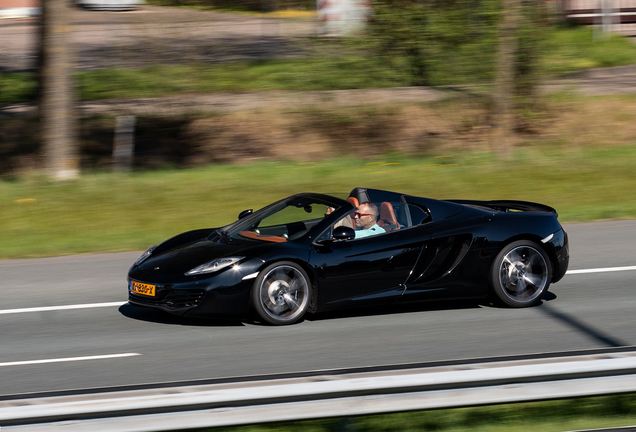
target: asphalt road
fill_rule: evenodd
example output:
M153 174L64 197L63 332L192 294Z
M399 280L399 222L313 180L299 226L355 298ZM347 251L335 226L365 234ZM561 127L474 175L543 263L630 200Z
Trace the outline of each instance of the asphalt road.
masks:
M122 253L8 261L0 261L0 285L2 289L0 312L0 395L241 376L485 357L593 349L636 345L636 297L633 293L636 271L618 271L567 275L560 283L553 285L546 301L538 307L519 310L497 308L473 303L441 303L318 315L291 327L268 327L250 323L186 320L124 304L127 296L125 277L127 269L139 253ZM635 266L636 220L567 225L571 244L571 270ZM64 310L23 310L28 308L88 304L107 303L101 307Z

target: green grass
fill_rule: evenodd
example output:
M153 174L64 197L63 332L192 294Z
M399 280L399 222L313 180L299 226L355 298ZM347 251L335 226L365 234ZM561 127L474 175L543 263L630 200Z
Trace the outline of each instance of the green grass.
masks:
M373 66L369 60L362 57L343 57L345 58L322 59L315 58L290 60L279 60L226 64L211 66L196 65L174 66L155 66L140 70L109 69L77 74L81 100L91 100L115 98L148 97L172 94L202 92L224 92L233 93L256 92L274 90L325 90L351 88L389 87L409 84L406 80L398 81L387 71Z
M348 193L354 187L372 187L438 198L495 199L513 199L535 201L553 206L559 211L561 222L589 221L601 219L636 218L636 199L627 192L636 189L636 147L628 146L605 149L559 150L556 146L553 151L519 150L511 160L503 160L490 153L465 152L426 158L411 158L404 156L389 156L375 160L338 159L316 163L256 163L244 165L220 165L197 169L139 172L131 174L89 173L72 182L52 183L39 175L0 183L0 259L86 253L140 250L180 232L197 228L219 226L232 222L240 211L249 208L257 209L273 201L301 191L334 192Z
M225 93L239 93L284 90L290 91L299 90L322 90L405 86L409 84L407 78L398 76L386 68L379 67L366 58L351 56L331 59L309 58L303 59L262 61L243 63L233 63L209 66L201 65L152 66L139 70L114 68L88 72L82 72L75 75L78 86L78 99L83 100L153 97L190 93L220 92ZM35 100L36 73L2 73L0 79L0 103L11 103Z
M636 424L636 395L621 395L575 399L455 409L448 409L406 413L368 416L345 419L332 419L212 429L216 432L338 432L343 431L372 432L423 432L427 431L444 432L457 432L461 431L482 432L558 432L562 431L627 426Z
M581 27L572 27L551 32L550 36L546 38L547 45L545 54L541 61L542 72L549 75L559 75L578 71L584 69L610 67L632 64L636 63L636 44L628 38L616 35L606 38L606 36L595 32L591 28Z
M36 74L23 72L19 72L15 73L0 73L0 103L10 103L31 102L35 100L37 92L37 87Z
M406 86L412 83L404 68L394 68L385 62L369 56L350 55L350 45L307 39L306 47L323 46L317 52L330 52L330 56L209 65L152 66L140 70L122 69L107 69L76 74L80 100L91 100L121 98L154 97L186 93L209 92L237 93L276 90L325 90ZM615 36L608 40L597 39L590 28L550 29L550 36L546 38L548 46L541 60L541 71L544 76L558 75L583 69L624 65L636 63L636 45L626 38ZM434 85L464 84L492 79L494 60L492 46L467 45L465 51L446 57L442 56L432 64L430 72ZM35 100L36 78L35 73L1 73L0 78L0 104ZM487 51L479 54L479 49Z

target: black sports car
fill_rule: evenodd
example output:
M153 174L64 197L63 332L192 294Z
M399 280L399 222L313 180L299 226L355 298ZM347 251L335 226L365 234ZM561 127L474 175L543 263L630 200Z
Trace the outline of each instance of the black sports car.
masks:
M160 309L177 315L248 317L254 311L263 322L278 325L297 323L305 314L371 304L461 298L489 298L513 308L536 305L551 285L563 278L569 263L568 240L553 208L531 202L503 201L438 200L373 189L355 188L347 198L314 193L302 193L286 198L257 211L244 210L235 222L227 226L185 232L148 249L132 266L128 275L130 304ZM363 220L373 227L366 230L361 225Z

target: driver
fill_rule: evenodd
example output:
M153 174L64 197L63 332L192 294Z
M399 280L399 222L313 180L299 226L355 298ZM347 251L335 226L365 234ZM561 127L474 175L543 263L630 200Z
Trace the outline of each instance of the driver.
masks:
M377 224L379 213L378 207L372 203L366 202L360 204L356 212L353 213L353 219L355 223L355 239L381 234L387 232Z

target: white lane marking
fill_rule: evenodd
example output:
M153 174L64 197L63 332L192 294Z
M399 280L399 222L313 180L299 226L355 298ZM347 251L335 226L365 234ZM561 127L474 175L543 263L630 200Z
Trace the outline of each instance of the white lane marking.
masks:
M62 305L58 306L37 307L29 308L14 309L0 310L0 315L5 314L28 313L32 312L51 311L58 310L81 309L92 308L122 306L128 302L119 302L98 303L88 304Z
M636 266L627 266L623 267L619 267L601 268L592 269L570 270L566 271L566 275L575 274L597 273L608 272L627 271L631 271L636 270Z
M41 364L50 363L69 362L91 360L96 360L116 358L137 356L142 354L136 353L123 353L121 354L102 355L96 356L74 357L37 360L20 361L0 363L0 367L22 365L26 365Z
M80 309L90 308L109 307L120 306L128 303L126 302L109 302L107 303L81 304L28 308L0 310L0 315L5 314L11 314L59 310ZM609 272L626 271L632 271L636 270L636 266L627 266L623 267L616 267L591 269L567 270L566 275ZM254 273L243 278L244 279L253 277L258 274Z

